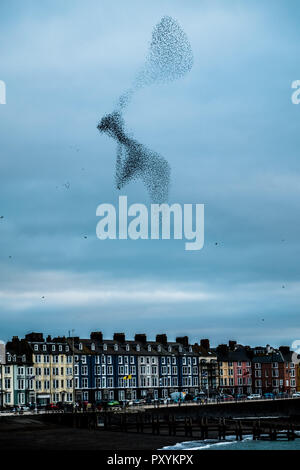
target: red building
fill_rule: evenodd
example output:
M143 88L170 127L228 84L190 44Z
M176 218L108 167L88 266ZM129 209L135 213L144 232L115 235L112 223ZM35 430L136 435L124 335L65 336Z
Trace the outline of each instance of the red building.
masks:
M253 392L263 395L266 393L272 393L276 395L281 394L290 394L296 391L296 370L295 365L292 360L292 353L288 347L280 347L278 351L268 346L266 348L260 347L253 349L254 355L252 362L252 370Z

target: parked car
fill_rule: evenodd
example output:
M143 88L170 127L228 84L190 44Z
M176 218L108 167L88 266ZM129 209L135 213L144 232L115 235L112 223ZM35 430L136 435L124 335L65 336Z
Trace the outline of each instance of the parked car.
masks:
M234 400L234 397L233 396L228 394L224 394L223 397L223 401L229 401Z
M275 396L278 398L288 398L289 396L289 394L285 392L280 392Z
M45 406L45 410L50 411L58 411L59 409L59 408L56 404L50 403Z
M275 396L273 393L265 393L264 396L264 398L268 399L272 399L276 397Z
M243 394L237 394L236 396L235 394L235 399L238 400L243 400L247 398L247 395Z
M136 399L133 401L133 405L136 406L142 405L140 404L142 403L141 400L137 399Z
M300 392L294 392L292 395L293 398L300 398Z
M247 396L247 399L250 400L255 400L260 399L263 397L259 394L251 394Z
M197 396L192 400L197 403L201 402L205 400L204 396Z
M110 407L118 407L120 406L120 402L115 400L112 400L110 401L106 404Z

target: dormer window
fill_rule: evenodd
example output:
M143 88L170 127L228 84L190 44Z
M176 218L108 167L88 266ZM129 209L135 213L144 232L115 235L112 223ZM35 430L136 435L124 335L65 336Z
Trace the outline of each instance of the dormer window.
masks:
M114 344L114 350L117 351L118 351L118 344Z
M38 351L38 346L36 343L34 346L34 350L37 351Z
M126 344L126 351L129 351L130 349L130 348L129 344Z
M148 345L148 352L151 352L151 345Z
M95 351L95 345L93 342L91 345L91 350L94 351Z
M25 362L26 362L26 357L24 354L22 357L22 361Z
M13 362L16 362L17 360L17 356L15 355L13 355Z
M182 346L179 346L179 351L181 354L182 350Z
M106 351L107 351L107 345L105 342L103 345L103 350Z
M161 352L161 346L159 344L157 348L158 352Z
M189 352L192 352L192 346L189 346Z
M82 350L83 348L83 347L82 343L79 343L79 350Z
M11 360L11 356L9 353L7 356L7 361L10 362Z
M56 347L55 349L55 345L52 345L52 351L55 351Z
M138 343L136 346L136 351L140 352L138 351L140 351L140 346Z
M59 345L59 351L62 351L62 345Z
M172 352L172 347L170 346L168 346L168 352Z
M43 351L47 351L47 346L45 345L43 345Z

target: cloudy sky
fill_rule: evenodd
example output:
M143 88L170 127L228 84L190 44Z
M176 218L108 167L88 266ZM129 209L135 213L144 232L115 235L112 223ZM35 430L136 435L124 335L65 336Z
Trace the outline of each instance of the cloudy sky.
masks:
M300 160L300 107L291 103L291 82L300 78L300 9L298 0L258 1L229 0L99 1L56 0L32 1L2 0L0 4L0 77L7 85L7 105L0 105L0 217L0 337L4 339L34 331L63 335L74 328L77 335L87 336L91 330L102 330L108 338L116 331L124 331L130 339L137 332L146 332L151 340L156 333L167 332L170 339L186 333L193 342L208 336L214 345L232 339L248 344L289 344L300 337L299 313L300 309ZM125 114L127 127L138 140L167 159L172 169L171 203L205 203L205 246L200 252L184 251L184 241L117 240L101 241L96 237L96 207L105 202L116 204L120 194L128 196L129 202L150 203L143 184L131 183L119 193L114 187L115 143L97 131L97 123L104 114L112 111L119 95L130 86L145 57L153 27L165 14L176 18L189 37L194 56L194 65L187 77L166 85L149 86L136 93Z

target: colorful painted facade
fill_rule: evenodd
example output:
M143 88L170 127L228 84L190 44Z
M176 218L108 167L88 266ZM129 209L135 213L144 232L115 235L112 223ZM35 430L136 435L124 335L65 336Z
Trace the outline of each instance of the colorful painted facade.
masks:
M157 335L155 341L148 341L146 334L136 334L134 340L127 340L124 333L115 333L112 339L104 339L101 332L92 332L90 338L68 337L44 338L42 333L33 333L26 335L24 339L14 338L1 348L0 379L0 407L31 404L42 405L53 403L73 404L77 402L95 404L105 400L129 401L143 399L147 401L169 398L173 392L184 392L186 397L228 395L241 396L253 393L291 394L300 389L299 357L287 347L273 348L269 346L252 348L238 344L234 341L211 348L208 339L201 340L199 344L190 345L188 337L177 337L175 342L168 341L166 334Z

